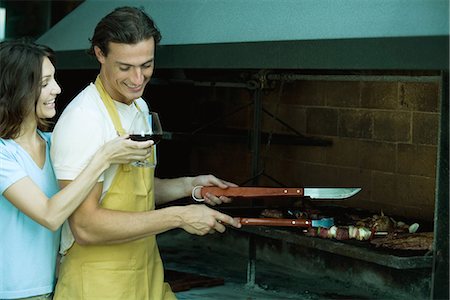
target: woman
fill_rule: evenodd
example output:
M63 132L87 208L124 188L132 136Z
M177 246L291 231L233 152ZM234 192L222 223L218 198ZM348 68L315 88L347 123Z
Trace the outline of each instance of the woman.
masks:
M122 164L148 158L153 141L141 142L133 142L126 137L119 137L106 144L96 152L89 164L72 183L60 191L49 156L50 134L43 131L49 128L47 119L55 116L55 99L61 90L55 79L52 50L44 46L24 41L0 42L0 210L0 299L15 299L33 297L30 299L50 299L55 283L56 258L60 239L60 226L81 203L106 169L112 164Z

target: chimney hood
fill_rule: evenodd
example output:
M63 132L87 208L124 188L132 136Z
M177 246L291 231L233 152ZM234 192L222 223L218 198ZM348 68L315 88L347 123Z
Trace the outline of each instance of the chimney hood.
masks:
M97 68L97 62L85 53L95 26L100 19L115 8L122 6L133 6L142 8L152 16L162 33L163 38L157 50L157 68L301 69L361 69L448 70L449 58L449 2L445 0L173 0L117 1L87 0L39 38L37 42L48 45L57 51L58 67L64 69L76 69Z

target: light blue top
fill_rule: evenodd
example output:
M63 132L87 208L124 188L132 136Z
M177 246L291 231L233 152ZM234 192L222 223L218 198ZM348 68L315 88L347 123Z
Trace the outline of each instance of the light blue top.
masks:
M39 168L29 155L21 146L11 139L0 139L0 264L0 299L7 299L27 297L49 293L53 291L55 283L55 275L56 259L60 238L60 228L55 233L38 224L15 207L3 196L4 191L11 185L20 179L27 176L36 183L43 192L49 197L53 196L59 189L50 159L50 134L37 131L46 140L46 159L43 169ZM33 197L28 200L33 202Z

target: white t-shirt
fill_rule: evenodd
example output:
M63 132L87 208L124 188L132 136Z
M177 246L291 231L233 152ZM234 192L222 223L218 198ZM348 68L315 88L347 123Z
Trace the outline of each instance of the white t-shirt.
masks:
M94 84L91 83L73 99L65 109L57 122L52 135L51 157L55 173L58 180L74 180L86 166L94 154L102 145L118 136L111 119ZM124 130L127 131L138 110L134 104L128 105L120 102L114 101ZM99 179L99 182L103 182L103 189L100 201L104 197L112 182L118 167L117 165L113 165L105 171ZM66 221L62 228L61 247L61 253L65 252L74 242L73 236ZM135 101L141 110L148 112L148 107L145 101L141 97Z

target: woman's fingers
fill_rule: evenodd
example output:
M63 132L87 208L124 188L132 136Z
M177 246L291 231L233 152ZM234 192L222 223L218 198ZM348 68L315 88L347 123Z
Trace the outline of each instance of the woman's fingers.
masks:
M153 140L139 142L130 140L126 135L115 138L115 139L107 143L107 146L111 155L111 163L124 164L136 161L140 161L144 160L148 158L152 155L152 147L154 144Z

